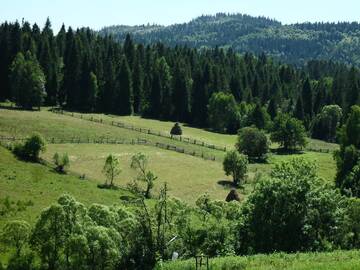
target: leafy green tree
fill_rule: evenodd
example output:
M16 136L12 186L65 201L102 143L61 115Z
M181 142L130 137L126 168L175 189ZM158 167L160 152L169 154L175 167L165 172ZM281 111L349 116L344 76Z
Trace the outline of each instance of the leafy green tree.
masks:
M20 144L15 146L13 150L14 154L23 159L35 162L39 161L39 157L40 153L45 151L46 147L46 143L42 136L39 134L35 134L28 138L27 138L24 144Z
M323 184L323 180L319 179L316 173L316 166L307 161L300 159L293 159L288 161L277 164L270 174L270 178L262 179L244 205L242 210L243 218L238 224L238 234L239 248L238 252L245 253L250 249L254 252L267 253L277 251L292 252L300 250L324 250L337 245L337 237L342 234L341 229L333 230L336 226L341 227L344 219L343 197L335 189Z
M210 127L216 131L224 133L228 131L229 127L231 127L235 123L239 121L239 114L235 99L232 94L228 94L223 92L217 92L219 93L214 93L211 97L209 101L208 109L209 117L209 123Z
M26 109L31 109L34 107L40 108L43 102L46 95L45 90L45 77L37 60L31 53L32 52L27 52L25 56L20 52L19 52L12 63L10 79L12 88L12 95L16 104Z
M263 131L253 127L246 127L239 130L236 147L239 152L244 154L248 156L250 160L261 160L265 159L267 154L269 150L269 143L268 139L266 135Z
M7 223L6 223L2 231L2 233L0 237L1 242L5 244L7 246L15 249L15 253L17 257L20 257L22 251L24 246L26 245L29 239L31 230L30 226L27 222L23 221L11 221Z
M152 172L147 169L148 163L148 158L145 154L141 153L138 153L131 157L131 168L137 170L138 172L137 180L141 181L146 183L146 189L144 193L146 199L151 197L151 190L154 185L154 181L158 178Z
M95 269L113 269L118 262L120 257L120 251L117 246L115 241L118 240L113 229L100 226L89 226L85 232L87 240L89 251L89 259L88 264Z
M32 246L38 253L40 257L42 263L45 268L50 270L59 269L61 265L61 255L64 249L66 238L66 231L65 214L63 209L60 205L56 204L44 209L37 221L31 237L31 242Z
M67 153L64 154L60 156L57 152L56 152L53 157L53 160L56 167L55 169L60 173L65 173L67 169L70 165L70 161Z
M115 156L111 154L106 158L104 167L103 168L103 173L105 174L106 178L105 186L109 186L112 187L114 186L114 181L118 176L121 172L121 170L119 166L119 159Z
M285 151L294 150L305 147L307 143L306 138L306 134L305 129L301 121L286 114L279 114L275 119L273 129L271 133L271 140L280 144L280 145Z
M329 105L323 107L321 111L316 117L313 121L311 129L312 131L312 137L323 140L331 142L336 142L336 133L340 126L342 117L342 109L337 105Z
M223 162L223 168L226 174L227 175L231 175L233 178L234 185L237 186L241 184L244 180L246 173L247 173L248 159L246 155L239 154L237 150L234 150L227 152Z

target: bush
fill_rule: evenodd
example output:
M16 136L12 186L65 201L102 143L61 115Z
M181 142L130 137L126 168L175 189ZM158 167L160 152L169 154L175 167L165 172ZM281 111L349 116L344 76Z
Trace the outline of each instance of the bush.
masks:
M177 135L181 136L182 134L182 130L180 125L178 124L180 123L175 123L175 124L172 128L170 134L173 135Z
M57 153L55 153L53 157L54 165L55 163L56 167L55 170L60 173L66 173L66 169L70 166L70 163L68 155L66 153L61 156Z
M266 155L269 150L269 142L264 132L256 128L251 127L247 127L240 130L238 134L238 140L236 146L238 151L248 156L250 160L262 160L266 159Z
M16 156L24 160L36 162L39 161L39 156L40 152L44 152L46 148L45 144L45 140L43 138L40 134L34 134L26 140L24 144L19 144L14 147L13 152Z
M293 252L301 250L312 250L317 251L331 249L337 247L337 241L343 233L342 224L344 217L344 199L337 190L323 184L323 180L317 177L316 167L311 163L298 158L276 165L271 174L270 178L264 179L258 184L243 206L243 218L238 224L238 253L247 253L251 250L257 253L267 253L276 251Z

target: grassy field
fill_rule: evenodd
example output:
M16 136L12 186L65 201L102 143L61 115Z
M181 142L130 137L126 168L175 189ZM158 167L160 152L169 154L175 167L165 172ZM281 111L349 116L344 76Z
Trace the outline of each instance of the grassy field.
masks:
M159 177L155 186L155 192L158 191L163 182L167 182L169 186L171 195L178 197L192 204L199 195L208 192L213 199L224 199L230 187L223 185L229 183L229 178L224 175L221 162L224 152L214 150L143 133L80 119L64 115L55 114L45 110L38 112L32 112L0 109L0 135L23 137L36 131L48 138L65 138L78 137L93 138L104 137L124 139L143 138L154 141L175 144L181 147L216 155L217 161L206 161L199 158L150 146L128 145L82 144L66 144L48 145L47 150L43 156L50 163L55 152L70 154L71 166L70 170L78 174L84 174L89 178L98 183L104 181L102 170L106 155L112 153L120 156L122 173L118 180L118 185L125 186L135 177L135 172L129 168L130 157L137 152L144 152L150 157L150 167ZM250 165L247 183L240 192L245 196L251 192L253 185L254 174L267 174L276 162L299 156L316 163L319 168L319 175L328 181L333 181L335 173L335 163L330 153L307 152L297 155L279 155L271 154L268 163ZM215 143L220 143L231 138L235 141L235 136L217 134L207 131L188 127L189 136L199 136L198 138ZM153 128L164 130L172 125L173 123L144 119L137 117L120 117L121 122L127 119L131 124L133 119L135 124L145 128ZM335 149L336 145L329 144L319 141L311 140L315 146L331 148ZM97 117L107 117L111 118L111 116L97 115Z
M360 265L360 251L336 251L338 252L324 253L310 253L286 254L281 253L270 255L261 255L242 257L227 257L212 259L210 259L210 270L358 270ZM166 263L161 267L156 270L195 270L195 261L193 258L192 260L180 261ZM203 267L202 269L207 269Z
M121 190L102 190L97 188L96 184L88 180L82 180L78 177L74 175L61 175L54 172L52 168L39 164L30 163L21 161L15 158L11 152L0 146L0 210L8 209L4 200L9 200L11 210L6 214L0 216L0 227L5 221L16 219L21 219L33 223L36 218L43 209L56 201L59 196L65 193L71 194L81 202L88 205L92 203L99 203L108 205L112 205L120 202L120 196L130 194L129 192Z
M222 180L229 181L230 179L225 176L220 162L208 161L187 155L148 146L130 145L79 144L55 144L53 145L48 145L47 150L43 156L47 160L51 162L53 156L55 152L62 153L68 153L71 165L70 170L79 174L84 174L90 178L102 182L104 181L104 176L102 172L106 156L111 153L119 157L122 171L118 179L115 181L117 185L125 187L132 179L136 177L136 172L130 168L130 160L133 155L139 152L145 153L150 158L149 167L158 177L155 183L155 194L160 188L164 182L168 183L171 195L192 203L196 200L199 195L206 192L213 198L220 199L224 199L229 191L217 183Z

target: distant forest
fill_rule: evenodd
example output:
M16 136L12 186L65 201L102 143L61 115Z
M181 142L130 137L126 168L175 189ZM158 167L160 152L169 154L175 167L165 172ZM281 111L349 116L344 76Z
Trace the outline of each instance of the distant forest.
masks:
M360 24L355 22L351 23L344 22L334 23L307 23L284 25L277 21L263 17L255 17L239 14L226 14L220 13L215 16L201 16L187 23L168 26L151 25L141 26L114 26L106 27L99 32L103 35L112 34L119 41L123 41L127 33L131 33L136 42L151 44L155 42L161 42L169 46L184 45L196 48L222 46L231 48L239 53L251 52L255 54L265 53L283 62L299 65L304 65L307 61L315 59L339 61L349 64L360 65Z
M287 113L301 120L314 137L333 141L335 136L322 135L325 130L332 129L334 133L352 105L359 103L360 85L360 73L358 67L327 61L311 60L302 68L287 64L282 64L263 54L256 56L250 53L241 55L232 49L217 48L200 50L183 46L169 47L161 43L145 45L134 42L128 34L123 43L119 43L111 36L102 36L87 28L74 30L63 26L57 35L53 33L49 19L41 30L35 23L32 27L28 22L3 23L0 28L0 101L10 100L25 108L30 108L42 105L51 106L61 106L67 109L88 112L99 112L120 115L136 114L145 117L157 119L184 122L194 126L212 129L219 132L234 133L241 127L253 125L263 129L269 128L273 119L280 113ZM322 116L332 114L322 109L327 105L337 105L335 121ZM257 22L279 24L265 19L251 19Z

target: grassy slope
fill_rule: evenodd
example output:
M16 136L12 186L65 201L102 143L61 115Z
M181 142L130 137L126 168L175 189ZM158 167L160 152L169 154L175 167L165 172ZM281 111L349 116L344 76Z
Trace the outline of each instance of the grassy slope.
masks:
M104 137L129 140L133 139L142 138L152 142L156 142L173 145L191 151L202 152L206 155L216 156L220 161L224 155L224 152L189 144L184 143L169 139L137 132L104 124L87 121L69 116L55 114L45 110L40 112L36 111L31 112L27 111L21 111L0 109L0 135L8 135L22 137L30 134L35 131L39 132L48 138L83 138L83 139Z
M77 177L73 175L60 175L54 172L53 169L43 165L20 161L13 156L13 154L3 147L0 147L0 200L8 196L13 201L26 201L31 200L35 205L27 207L25 211L13 212L9 215L0 217L0 228L5 221L16 219L22 219L32 223L43 209L56 201L61 194L67 193L76 197L76 199L85 204L98 203L109 205L115 204L120 202L120 196L129 193L121 190L116 191L110 190L99 190L94 183L87 180L81 180Z
M303 253L287 255L287 254L260 255L244 257L233 257L210 259L210 270L240 270L244 269L249 270L355 270L359 269L360 261L360 251L337 251L339 252L325 253ZM188 260L186 261L181 261L166 263L162 269L165 270L195 270L195 260Z

